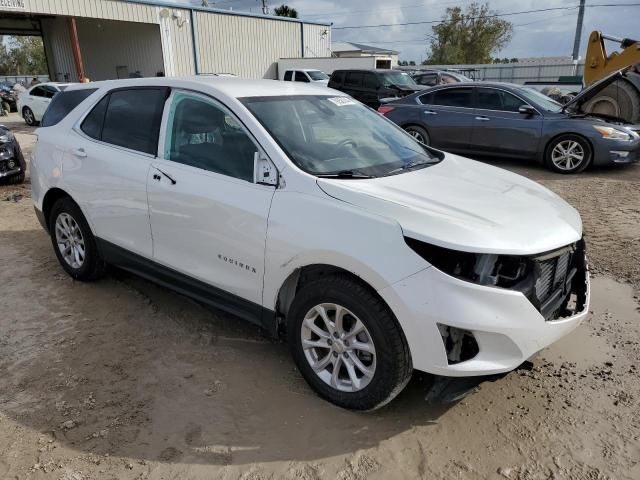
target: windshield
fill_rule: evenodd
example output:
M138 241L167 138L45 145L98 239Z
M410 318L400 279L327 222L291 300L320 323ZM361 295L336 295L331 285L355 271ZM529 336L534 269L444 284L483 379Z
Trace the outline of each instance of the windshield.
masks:
M558 112L562 109L562 105L549 97L536 90L532 88L522 88L519 92L526 100L534 104L539 107L543 110L549 112Z
M346 178L356 178L364 176L381 176L398 173L416 167L436 163L441 160L394 124L374 111L346 96L333 97L324 96L313 96L250 97L241 100L270 133L297 166L313 175L334 175Z
M314 81L327 80L329 79L329 76L323 72L319 71L307 71L308 76Z
M392 86L407 87L417 87L417 85L413 78L406 73L400 72L386 72L381 75L383 80L383 85L386 87Z

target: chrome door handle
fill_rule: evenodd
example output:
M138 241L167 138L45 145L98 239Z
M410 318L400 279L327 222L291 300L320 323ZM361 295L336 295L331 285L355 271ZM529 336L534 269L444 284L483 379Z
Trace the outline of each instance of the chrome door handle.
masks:
M432 110L425 110L423 113L426 115L437 115L437 112Z
M489 121L490 119L489 117L483 116L476 116L475 119L481 121Z
M82 148L79 148L72 151L72 154L77 157L83 158L87 157L87 155L86 151Z

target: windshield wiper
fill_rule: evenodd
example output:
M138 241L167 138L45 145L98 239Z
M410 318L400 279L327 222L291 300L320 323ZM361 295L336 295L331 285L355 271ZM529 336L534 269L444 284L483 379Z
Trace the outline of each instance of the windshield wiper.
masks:
M365 179L376 178L373 176L355 172L351 170L344 170L337 172L332 172L320 174L317 174L317 177L322 178L336 178L357 179Z
M409 171L410 170L418 167L422 167L428 165L432 165L436 163L432 161L422 161L420 162L412 162L390 171L385 174L386 175L391 175L405 171Z

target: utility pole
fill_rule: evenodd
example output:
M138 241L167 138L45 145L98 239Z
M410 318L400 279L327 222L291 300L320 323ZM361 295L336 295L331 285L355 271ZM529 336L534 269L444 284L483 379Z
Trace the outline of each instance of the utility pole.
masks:
M267 0L262 0L262 12L264 15L268 15L269 13L269 9L267 4Z
M586 0L580 0L579 12L578 13L577 23L572 57L574 61L577 61L579 57L579 52L581 40L581 36L583 27L583 21L584 17L585 7Z

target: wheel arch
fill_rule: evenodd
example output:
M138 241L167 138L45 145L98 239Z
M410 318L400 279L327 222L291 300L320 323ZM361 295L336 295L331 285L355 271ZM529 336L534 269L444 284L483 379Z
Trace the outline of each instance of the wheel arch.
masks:
M42 205L42 211L46 228L49 233L50 231L50 226L49 224L51 211L55 203L62 198L69 198L76 203L73 199L69 193L62 189L57 187L53 187L47 191L43 198Z
M595 149L592 141L586 136L582 133L573 131L567 131L560 133L553 136L547 140L543 150L543 161L545 161L551 145L554 141L560 137L567 135L574 135L579 137L585 140L588 144L591 149L591 156L590 164L594 163L593 162L595 153Z

